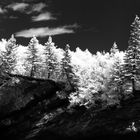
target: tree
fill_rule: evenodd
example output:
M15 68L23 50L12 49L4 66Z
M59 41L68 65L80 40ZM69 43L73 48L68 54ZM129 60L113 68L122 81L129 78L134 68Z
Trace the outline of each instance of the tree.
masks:
M37 53L38 50L37 49L38 41L36 37L34 35L33 38L31 38L30 42L29 42L27 54L27 59L26 59L28 64L26 65L29 65L30 69L30 76L33 77L36 75L38 67L39 67L39 59Z
M126 53L124 59L124 71L123 69L124 75L124 79L127 80L131 81L132 83L132 91L134 92L136 87L135 86L136 81L139 76L140 66L140 21L138 16L136 16L134 21L131 26L132 28L131 33L130 31L130 36L128 44L129 44L128 49L127 47Z
M115 53L119 51L118 47L116 43L117 42L114 42L112 48L110 49L110 53L112 57L116 54Z
M48 80L49 78L50 80L50 78L53 74L58 72L58 63L57 58L54 51L56 48L53 42L52 43L52 38L50 35L46 44L45 42L45 48L44 52L45 58L45 65L47 69Z
M123 96L123 88L124 82L123 78L123 74L122 70L123 72L123 67L122 62L118 56L114 61L114 65L113 63L112 68L110 75L111 75L110 80L108 86L111 91L111 94L115 94L115 96L119 99L121 99Z
M75 74L73 70L73 67L71 61L70 48L71 47L67 44L65 48L64 52L63 56L64 55L61 61L62 72L62 76L66 76L67 81L70 86L72 90L73 91L77 91L77 86L78 78Z
M17 47L16 42L16 38L15 40L14 36L13 34L6 44L5 49L5 51L2 51L2 57L1 55L2 62L1 69L7 73L11 73L14 72L14 69L16 65L16 57L15 50Z
M119 55L122 55L119 50L117 45L115 41L110 51L110 55L113 63L110 69L111 70L110 75L110 79L109 83L111 87L112 88L113 88L119 93L123 92L122 91L123 82L122 75L123 77L122 72L123 65L122 64L122 60L121 60Z

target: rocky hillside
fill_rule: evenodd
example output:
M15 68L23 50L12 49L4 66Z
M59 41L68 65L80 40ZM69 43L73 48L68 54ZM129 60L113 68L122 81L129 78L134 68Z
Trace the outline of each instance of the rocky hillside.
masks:
M107 108L94 110L93 108L87 109L83 106L78 106L74 108L69 108L68 106L69 104L68 99L65 98L61 99L56 93L62 91L64 87L62 83L60 84L54 82L50 80L30 79L24 77L20 77L20 82L18 82L15 89L13 85L5 86L8 88L1 88L1 93L7 91L6 93L14 92L14 93L18 91L18 95L25 95L22 101L23 103L19 108L12 102L11 105L12 111L1 111L0 126L0 138L6 139L6 138L10 139L19 140L29 140L34 139L32 140L55 139L62 138L66 139L77 138L85 139L90 137L100 139L98 138L106 137L112 139L124 138L129 137L135 138L139 135L140 125L140 93L138 92L131 98L121 103L121 106L117 107ZM24 102L24 99L25 97L29 101ZM20 102L20 97L16 104ZM6 108L7 106L9 105L5 104ZM12 105L14 106L12 109Z
M136 94L136 96L124 102L121 107L117 108L111 108L93 111L92 109L86 110L85 111L84 107L79 107L77 111L77 109L72 110L68 110L62 113L49 121L47 121L42 124L43 128L39 133L37 137L39 139L45 137L47 137L47 133L50 132L55 135L58 135L63 137L64 138L79 138L77 139L97 138L97 139L101 138L101 139L106 137L107 138L113 139L126 138L131 138L136 139L138 135L139 137L140 125L140 96Z

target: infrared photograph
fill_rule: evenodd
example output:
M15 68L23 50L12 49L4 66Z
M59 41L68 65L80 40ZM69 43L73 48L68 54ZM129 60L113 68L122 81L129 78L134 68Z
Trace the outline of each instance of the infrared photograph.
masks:
M140 0L0 0L0 140L56 140L60 139L69 140L98 140L106 139L110 140L129 139L140 139Z

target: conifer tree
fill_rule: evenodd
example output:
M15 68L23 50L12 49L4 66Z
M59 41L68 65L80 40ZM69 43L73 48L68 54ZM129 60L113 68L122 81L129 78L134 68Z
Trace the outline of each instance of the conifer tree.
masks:
M131 26L132 28L131 33L130 31L130 36L128 44L129 45L126 51L126 53L124 59L124 71L123 69L124 75L124 79L127 80L131 81L132 83L132 91L134 92L136 87L135 86L136 81L139 75L140 67L140 20L138 16L136 16L134 21Z
M34 36L33 36L30 41L28 47L27 56L27 60L28 64L30 67L30 76L32 77L36 76L37 71L39 64L38 65L39 61L37 53L37 49L38 41L36 37Z
M111 78L110 82L112 87L113 85L113 88L117 88L116 89L119 93L122 92L123 81L122 76L122 69L123 67L122 62L119 57L118 55L117 57L117 53L119 53L119 50L117 45L115 41L110 51L110 55L112 60L113 60L113 64L111 68Z
M113 57L115 53L119 51L118 48L118 47L116 43L117 42L114 42L112 48L110 49L110 53L112 57Z
M62 73L63 76L66 76L67 81L69 85L70 85L72 90L74 91L78 90L77 87L78 78L75 74L73 70L73 67L71 63L71 57L69 51L70 53L70 46L67 44L64 51L64 56L61 61Z
M10 39L8 41L5 47L5 51L2 52L2 57L1 55L2 59L2 65L1 66L2 70L6 72L6 73L10 73L14 72L14 69L16 65L16 57L15 50L17 46L16 43L16 38L15 40L14 35L12 35Z
M44 52L45 58L45 65L47 69L47 73L48 77L46 78L50 79L53 74L58 72L58 63L54 50L56 47L52 41L52 37L50 35L46 44L45 42L45 48Z
M114 64L113 64L111 72L110 87L115 91L117 91L118 95L122 95L124 82L123 77L123 71L122 73L123 69L123 66L121 60L117 57L115 60Z

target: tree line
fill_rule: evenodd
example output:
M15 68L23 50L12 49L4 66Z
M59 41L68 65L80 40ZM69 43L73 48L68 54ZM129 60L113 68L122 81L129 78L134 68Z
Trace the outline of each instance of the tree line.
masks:
M10 73L23 75L32 77L36 78L51 79L57 81L64 81L67 85L67 91L72 90L68 97L72 105L78 104L87 106L87 107L99 104L102 106L106 105L119 104L121 100L126 98L140 88L140 25L140 20L138 16L136 16L131 26L130 37L128 43L128 48L124 51L120 51L116 42L115 41L113 45L109 52L98 52L95 54L93 54L87 49L84 51L77 47L75 51L70 51L70 46L67 44L64 49L58 48L52 40L51 36L49 37L47 42L43 45L39 43L38 39L34 35L31 39L28 45L24 46L17 44L13 34L8 41L3 39L0 43L0 64L1 74Z

